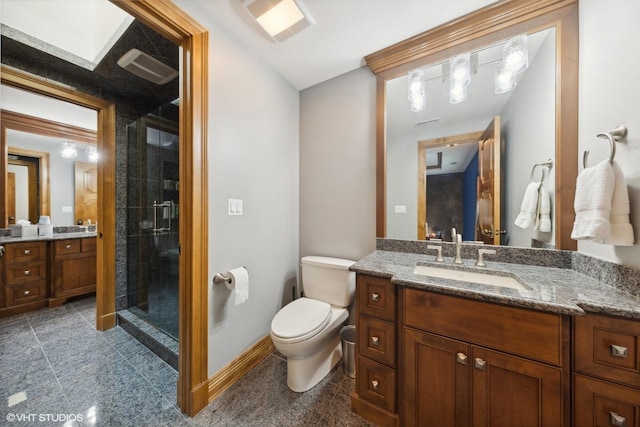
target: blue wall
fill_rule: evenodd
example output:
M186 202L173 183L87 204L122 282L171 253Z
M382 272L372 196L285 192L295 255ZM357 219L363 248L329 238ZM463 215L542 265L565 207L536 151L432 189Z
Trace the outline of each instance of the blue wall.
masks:
M463 228L462 232L464 240L475 240L476 213L477 195L477 179L479 171L478 154L477 152L463 173Z

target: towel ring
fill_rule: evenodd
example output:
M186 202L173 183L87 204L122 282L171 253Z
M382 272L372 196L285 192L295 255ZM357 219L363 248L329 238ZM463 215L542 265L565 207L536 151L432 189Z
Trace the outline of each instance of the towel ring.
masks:
M616 151L616 142L623 138L627 135L627 127L621 125L610 131L602 133L597 134L597 137L607 139L610 143L611 148L610 153L609 162L612 163L615 157ZM586 170L589 151L590 150L585 150L583 157L583 166Z
M554 160L550 159L545 162L534 164L532 169L530 178L530 182L534 182L533 181L534 174L536 167L546 167L548 172L550 171L553 166L553 161ZM545 175L544 168L542 171L541 179L540 183L544 182Z

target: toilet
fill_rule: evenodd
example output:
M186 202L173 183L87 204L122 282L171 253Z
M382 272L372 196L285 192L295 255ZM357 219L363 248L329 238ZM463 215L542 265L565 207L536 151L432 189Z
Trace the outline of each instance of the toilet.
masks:
M296 392L303 392L309 390L324 378L341 359L342 351L339 332L349 316L348 307L353 301L355 290L355 273L348 270L356 261L328 257L308 256L301 259L302 278L305 296L297 299L288 304L279 311L272 320L270 334L276 349L287 358L287 383L290 389Z

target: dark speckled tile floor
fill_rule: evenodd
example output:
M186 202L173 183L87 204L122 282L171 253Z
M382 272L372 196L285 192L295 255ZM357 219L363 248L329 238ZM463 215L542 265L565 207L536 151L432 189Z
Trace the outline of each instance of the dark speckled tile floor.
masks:
M355 382L344 374L340 364L317 386L305 393L291 392L286 385L286 361L276 353L270 355L244 377L211 403L194 418L186 418L176 407L176 388L177 372L119 327L103 332L95 331L95 299L89 298L75 301L53 309L44 309L0 320L0 398L3 403L0 412L0 425L5 426L229 426L367 426L372 424L351 412L349 397Z

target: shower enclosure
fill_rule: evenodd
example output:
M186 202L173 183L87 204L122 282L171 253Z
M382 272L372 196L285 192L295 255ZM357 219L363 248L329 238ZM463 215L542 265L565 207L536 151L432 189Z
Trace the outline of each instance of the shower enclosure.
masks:
M170 336L178 340L178 294L179 220L178 211L179 195L178 106L170 103L128 125L127 130L128 149L127 182L128 217L127 224L127 288L128 310Z

